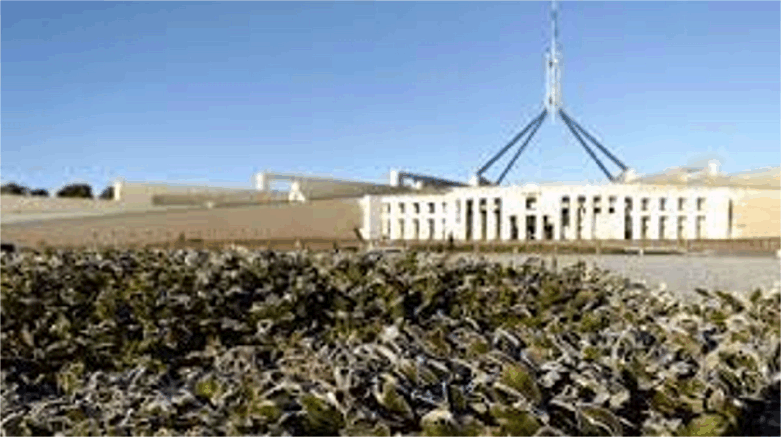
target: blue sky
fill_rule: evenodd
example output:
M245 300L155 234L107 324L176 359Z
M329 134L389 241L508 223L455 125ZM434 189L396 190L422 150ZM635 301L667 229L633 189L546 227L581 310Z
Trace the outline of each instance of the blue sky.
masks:
M1 2L2 37L0 174L3 180L54 190L71 181L85 181L99 191L118 176L130 180L194 182L248 188L252 173L259 170L328 174L343 178L384 181L391 167L465 180L541 110L544 91L543 55L549 38L549 2L312 2ZM567 112L631 167L648 174L709 156L721 159L726 173L779 164L781 160L781 42L779 2L560 2L560 36L564 54L563 99ZM552 124L549 116L505 182L601 180L603 175L559 120ZM485 175L496 178L510 158L510 152Z

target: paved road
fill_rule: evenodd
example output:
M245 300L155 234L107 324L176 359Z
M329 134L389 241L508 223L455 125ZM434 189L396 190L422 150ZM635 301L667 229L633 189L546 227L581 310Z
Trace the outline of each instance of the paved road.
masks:
M650 286L655 287L664 282L669 290L678 292L681 296L686 298L698 296L693 290L698 287L712 290L716 289L740 292L750 292L758 288L768 289L779 286L781 271L781 260L767 256L697 256L663 255L644 256L632 255L557 255L558 267L574 264L579 260L585 261L588 266L597 266L602 269L607 269L634 280L643 280ZM503 263L521 263L534 254L482 254L486 259ZM539 255L544 259L550 260L550 255ZM459 256L477 256L472 253Z

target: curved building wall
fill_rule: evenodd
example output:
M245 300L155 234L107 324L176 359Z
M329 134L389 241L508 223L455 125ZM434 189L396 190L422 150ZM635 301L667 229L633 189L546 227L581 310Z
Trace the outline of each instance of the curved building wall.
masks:
M356 199L307 202L303 204L265 205L227 208L149 211L140 213L129 213L7 224L2 225L3 240L33 246L41 242L51 245L113 245L159 243L174 240L182 233L186 238L218 241L234 239L256 240L311 239L340 240L352 240L356 238L355 229L362 226L362 211Z

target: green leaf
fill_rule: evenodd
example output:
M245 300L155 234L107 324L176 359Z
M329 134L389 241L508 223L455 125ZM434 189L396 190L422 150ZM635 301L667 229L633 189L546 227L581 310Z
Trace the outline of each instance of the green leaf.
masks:
M728 419L721 415L715 414L705 414L697 417L690 421L688 425L681 430L677 435L686 436L715 436L726 435L729 430L729 423Z
M491 414L501 426L501 430L504 435L523 436L530 436L535 434L541 425L540 423L532 413L523 409L507 406L500 405L496 404L491 407Z
M300 402L306 412L305 430L308 435L337 435L340 428L344 427L344 418L341 412L333 405L326 400L312 394L306 394L300 400Z
M541 402L541 393L534 378L528 369L521 365L517 364L504 365L501 381L506 385L514 389L523 395L526 399L535 404Z

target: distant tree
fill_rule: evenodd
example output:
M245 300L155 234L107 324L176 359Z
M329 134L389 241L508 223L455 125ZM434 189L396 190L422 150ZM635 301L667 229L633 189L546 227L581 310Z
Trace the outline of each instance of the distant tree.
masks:
M31 197L32 196L36 196L47 197L49 196L49 192L47 190L43 189L35 189L30 192Z
M57 197L76 198L93 198L91 186L87 184L71 184L65 186L57 192Z
M3 184L0 188L0 194L22 195L26 195L29 193L29 189L26 187L18 184L14 182L8 182L10 183Z
M99 197L100 199L109 200L113 200L114 198L114 189L113 185L109 186L103 190Z

